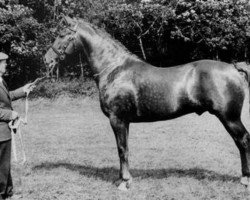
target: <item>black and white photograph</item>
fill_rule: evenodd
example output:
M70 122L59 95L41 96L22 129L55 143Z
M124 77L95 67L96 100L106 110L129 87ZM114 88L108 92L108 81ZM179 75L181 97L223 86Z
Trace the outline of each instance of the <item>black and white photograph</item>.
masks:
M250 0L72 0L0 0L0 199L15 200L250 200L250 34Z

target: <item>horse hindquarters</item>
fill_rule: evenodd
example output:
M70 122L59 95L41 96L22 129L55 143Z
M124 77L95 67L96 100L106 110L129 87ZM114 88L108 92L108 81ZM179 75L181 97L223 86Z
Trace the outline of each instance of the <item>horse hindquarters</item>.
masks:
M200 105L211 113L217 116L233 139L235 143L239 150L241 159L242 171L243 177L250 177L250 136L243 124L241 120L241 115L243 104L245 97L244 83L242 78L236 69L229 66L222 71L217 71L213 73L209 73L203 70L204 69L200 70L198 78L199 82L199 86L197 92Z
M217 116L233 139L235 143L239 150L241 159L242 173L243 177L250 177L250 136L248 132L243 124L241 120L241 113L243 105L244 97L244 91L239 85L238 88L232 87L228 88L228 93L231 94L227 96L227 102L225 105L224 109L218 111L214 114ZM249 185L248 181L244 181L244 185Z

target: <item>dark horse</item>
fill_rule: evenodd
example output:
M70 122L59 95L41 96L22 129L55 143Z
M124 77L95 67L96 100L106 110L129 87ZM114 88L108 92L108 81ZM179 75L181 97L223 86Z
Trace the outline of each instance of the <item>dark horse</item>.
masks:
M186 114L195 112L200 115L206 111L216 116L221 122L232 137L240 152L242 167L242 183L248 186L248 177L250 177L250 137L241 120L241 113L246 91L245 86L249 86L248 78L249 74L248 66L244 63L232 64L210 60L202 60L193 62L178 66L167 68L161 68L155 67L143 61L136 56L132 54L121 44L117 41L111 38L109 34L82 20L75 20L65 16L66 25L60 27L60 32L53 45L47 52L44 59L46 64L50 70L62 62L71 61L75 54L80 52L93 71L96 83L99 89L99 96L101 108L103 112L109 119L116 138L120 163L120 181L119 189L126 190L131 182L132 178L129 171L128 156L128 146L129 124L132 122L149 122L173 119Z

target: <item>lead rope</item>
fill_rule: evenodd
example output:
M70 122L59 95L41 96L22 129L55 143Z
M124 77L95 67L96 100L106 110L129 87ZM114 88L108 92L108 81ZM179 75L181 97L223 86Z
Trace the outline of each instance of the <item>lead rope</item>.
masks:
M12 140L12 145L14 161L17 162L18 162L17 156L16 143L16 135L18 135L21 145L21 150L22 154L21 163L22 165L26 163L26 161L27 161L25 152L24 147L23 139L21 129L21 124L26 125L27 125L28 117L28 111L29 107L28 100L28 96L29 94L26 95L25 104L25 117L23 118L18 118L17 120L9 122L9 126L11 130Z
M28 116L29 104L28 100L29 92L26 94L25 105L25 117L23 118L19 118L16 120L9 122L9 126L11 130L12 140L12 145L14 161L17 162L18 162L16 149L16 145L15 138L18 134L21 145L22 156L22 160L21 164L25 164L27 159L26 158L25 149L24 145L23 140L21 129L21 124L26 125L27 125L28 121ZM36 85L40 82L41 82L47 78L49 76L45 76L38 78L33 82L30 84L35 85Z

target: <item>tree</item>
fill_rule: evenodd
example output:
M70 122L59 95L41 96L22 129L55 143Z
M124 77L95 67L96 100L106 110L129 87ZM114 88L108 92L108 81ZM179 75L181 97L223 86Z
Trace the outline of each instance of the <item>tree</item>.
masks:
M250 27L249 12L249 4L247 0L224 0L220 1L210 0L156 0L152 1L136 0L25 0L9 0L11 1L0 0L0 50L5 52L11 55L9 79L12 85L12 87L22 83L18 78L22 76L22 81L33 80L37 76L41 76L44 70L42 59L44 52L58 34L54 31L62 13L71 17L82 18L104 29L125 46L133 53L155 65L164 67L206 58L214 59L218 59L229 62L234 60L238 61L248 59L250 53L249 48ZM70 66L69 70L72 70L75 74L84 73L89 74L88 70L79 72L75 66Z
M17 87L17 86L35 78L42 72L42 53L45 47L45 43L44 37L46 32L43 25L37 22L32 16L33 13L32 10L22 5L13 2L8 4L4 4L5 8L0 8L0 51L3 51L10 55L10 60L8 70L8 82L11 87Z
M249 26L249 15L246 10L246 5L244 1L225 0L221 1L210 0L206 1L201 0L193 1L181 0L177 3L175 11L176 15L175 28L172 32L171 37L176 40L183 40L184 42L192 44L193 48L193 52L190 56L195 59L199 59L205 57L216 59L222 59L227 61L231 61L234 59L244 59L244 51L247 45L248 37L246 33Z

